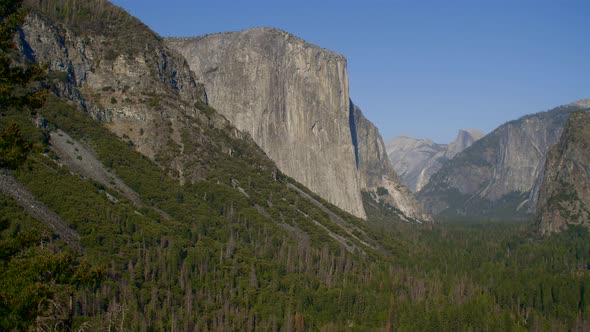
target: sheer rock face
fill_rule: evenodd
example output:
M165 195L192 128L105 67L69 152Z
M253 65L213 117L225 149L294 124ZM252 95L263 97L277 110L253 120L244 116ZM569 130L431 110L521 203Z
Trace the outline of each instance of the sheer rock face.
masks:
M248 132L259 145L284 173L294 178L330 202L358 217L365 218L355 163L355 154L349 121L349 100L348 77L345 58L337 54L307 43L300 39L283 31L266 28L256 28L240 32L216 34L190 39L169 39L167 44L182 53L199 79L205 84L209 104L223 114L239 129Z
M418 197L425 206L435 215L445 211L463 215L476 215L485 210L492 214L497 212L500 203L504 210L526 214L534 213L538 195L539 184L549 147L557 141L561 134L567 118L571 112L583 108L583 104L576 103L556 108L550 111L529 115L502 125L453 158L434 174L428 184L419 192ZM480 204L474 209L475 203Z
M431 217L426 213L422 207L416 200L412 193L406 187L402 185L399 178L395 172L387 155L386 149L381 136L377 128L367 119L364 116L359 108L351 102L351 115L354 119L353 133L356 133L355 143L357 154L357 160L361 190L373 193L372 197L376 197L393 206L403 212L406 216L423 221L432 221ZM388 194L381 194L379 188L385 188Z
M571 114L566 126L557 144L551 147L548 154L543 177L540 188L537 206L537 221L543 233L550 233L559 231L571 224L580 224L590 228L590 114L585 112L576 112Z
M428 139L418 139L402 136L397 137L388 142L386 146L388 156L392 163L394 169L401 178L401 182L414 192L420 191L428 182L431 176L441 169L443 164L484 136L482 132L471 129L469 130L460 130L455 140L449 144L438 144Z

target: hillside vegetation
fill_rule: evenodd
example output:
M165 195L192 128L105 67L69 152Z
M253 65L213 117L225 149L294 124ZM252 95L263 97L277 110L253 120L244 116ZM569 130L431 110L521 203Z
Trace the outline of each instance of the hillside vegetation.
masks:
M61 167L51 152L35 155L13 174L44 203L59 214L81 237L84 259L104 269L107 275L99 285L76 292L74 311L77 323L85 322L98 329L119 326L141 330L240 329L244 326L254 329L295 329L298 324L306 329L342 329L350 325L360 329L395 327L401 330L427 329L432 330L483 327L494 329L514 329L586 326L590 280L587 268L590 258L590 236L584 228L572 228L566 233L545 239L536 238L525 225L478 225L446 224L421 228L413 224L372 223L372 229L340 211L335 212L363 231L375 244L367 246L348 236L319 209L285 185L291 180L269 173L257 174L257 168L242 164L239 172L251 181L246 195L219 177L193 185L181 185L93 120L56 99L52 98L40 112L48 121L94 149L99 159L142 196L147 206L139 209L121 195ZM13 231L19 229L25 214L8 201L0 207L9 218ZM330 236L326 229L339 233L359 249L352 253ZM30 139L41 138L39 130L29 125L24 131ZM220 174L232 174L231 164L219 164ZM262 198L261 193L268 194L267 201L258 205L255 197ZM171 215L171 220L161 217L160 209ZM117 198L116 203L109 199L106 192ZM322 228L311 220L321 220Z
M366 223L330 205L299 184L282 174L255 144L219 118L215 110L200 101L194 116L178 117L187 122L180 133L182 146L171 143L151 159L138 152L136 141L113 132L112 123L97 120L93 113L73 106L72 100L51 95L35 115L18 109L2 110L0 129L17 123L24 140L35 146L25 160L8 172L79 235L80 251L67 247L57 233L43 225L7 195L0 195L0 330L40 329L114 331L283 330L287 331L398 330L402 331L590 329L590 235L585 228L573 227L561 234L542 239L525 224L449 224L420 226L395 219L396 213L385 204L365 203L370 219ZM70 136L72 146L83 146L110 173L138 195L141 204L128 199L123 191L66 167L52 143L50 134L59 135L58 129ZM123 19L126 14L104 1L38 1L36 9L58 12L45 14L63 25L78 27L81 33L99 28L77 24L76 15L96 16L94 9L103 6ZM190 156L180 170L205 170L193 181L184 181L170 166L179 154ZM37 289L48 291L23 302L21 297ZM38 268L44 262L61 267L56 270ZM54 76L46 84L60 84ZM105 98L113 91L101 90Z

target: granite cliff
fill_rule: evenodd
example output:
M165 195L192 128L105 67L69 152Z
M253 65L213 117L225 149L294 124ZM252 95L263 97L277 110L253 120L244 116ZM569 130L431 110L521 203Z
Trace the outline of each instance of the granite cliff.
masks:
M555 108L549 111L529 115L502 125L453 158L431 177L430 181L418 194L419 199L432 213L450 216L472 216L524 218L535 211L539 185L549 147L558 140L570 113L588 107L586 102L578 102Z
M325 199L350 213L362 218L366 217L361 196L365 182L361 181L362 173L357 170L359 153L355 144L354 119L350 102L346 59L340 55L308 43L288 33L273 28L255 28L239 32L215 34L195 38L167 39L167 44L184 56L200 81L205 84L208 103L224 115L239 129L249 133L252 137L284 173L305 185ZM398 209L411 213L417 204L408 191L392 199ZM404 201L412 201L411 206L402 205ZM394 176L392 186L400 184ZM420 218L420 213L409 216L413 218ZM378 134L370 138L381 140ZM377 160L368 164L379 165ZM376 140L370 144L380 144Z
M559 231L572 224L590 227L590 114L585 112L574 112L570 116L566 126L558 142L549 149L539 192L539 197L537 205L537 221L543 233L550 233Z
M386 144L387 152L389 158L402 183L414 192L420 191L428 182L431 176L439 170L443 164L460 152L470 146L477 140L484 136L480 131L472 130L460 130L455 140L448 144L438 144L428 139L417 139L404 136L399 136L391 140Z

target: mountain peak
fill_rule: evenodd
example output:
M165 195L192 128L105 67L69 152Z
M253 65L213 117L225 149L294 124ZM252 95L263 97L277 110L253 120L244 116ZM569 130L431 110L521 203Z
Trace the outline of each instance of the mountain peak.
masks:
M459 135L463 135L467 134L470 135L475 138L478 139L484 136L485 134L485 133L477 129L459 129L458 134L458 138L459 136Z
M474 129L460 129L455 140L449 144L445 155L448 159L452 159L455 155L461 152L470 146L479 139L484 136L484 133L478 130Z
M182 43L193 43L208 40L209 43L216 42L218 47L223 47L229 44L240 42L259 46L259 48L266 47L271 47L268 49L276 49L278 41L282 41L292 45L300 45L306 48L310 48L319 51L324 55L335 60L346 62L346 58L342 55L338 53L311 43L291 33L276 27L253 27L244 30L223 32L207 34L193 37L172 37L166 38L169 44L178 46Z
M443 163L451 159L457 154L467 148L484 135L481 131L473 129L459 129L456 139L448 144L441 144L435 143L430 139L420 139L403 136L398 136L389 141L386 146L389 159L390 159L395 170L401 178L402 183L415 192L421 190L428 182L431 176L441 168Z

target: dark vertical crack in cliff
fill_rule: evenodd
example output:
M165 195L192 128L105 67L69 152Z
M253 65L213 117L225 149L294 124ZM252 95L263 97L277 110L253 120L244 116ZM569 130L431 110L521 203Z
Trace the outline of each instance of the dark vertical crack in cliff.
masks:
M356 167L358 170L359 166L359 159L358 144L357 133L354 115L354 106L353 102L349 98L349 126L351 133L352 145L353 143L354 148Z

